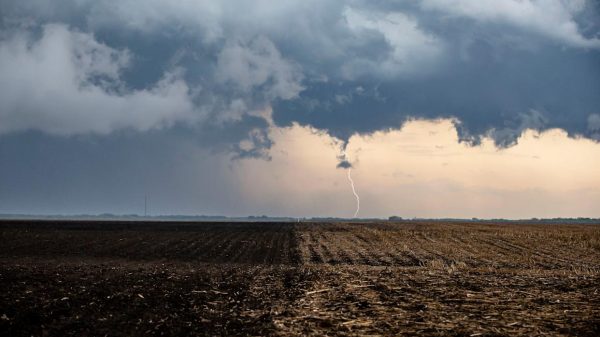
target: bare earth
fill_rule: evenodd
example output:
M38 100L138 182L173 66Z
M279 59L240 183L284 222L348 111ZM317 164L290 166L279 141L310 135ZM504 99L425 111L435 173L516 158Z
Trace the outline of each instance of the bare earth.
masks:
M235 335L314 335L531 336L541 335L600 336L600 225L566 225L422 223L342 224L213 223L18 221L2 221L0 229L0 336L28 336Z

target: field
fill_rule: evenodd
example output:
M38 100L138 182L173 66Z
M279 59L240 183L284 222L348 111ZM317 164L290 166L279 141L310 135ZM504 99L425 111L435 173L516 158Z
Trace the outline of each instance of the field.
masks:
M424 222L361 224L335 223L199 223L54 221L7 221L0 223L0 335L12 336L149 335L315 335L530 336L541 335L600 336L600 226L592 225L452 223Z

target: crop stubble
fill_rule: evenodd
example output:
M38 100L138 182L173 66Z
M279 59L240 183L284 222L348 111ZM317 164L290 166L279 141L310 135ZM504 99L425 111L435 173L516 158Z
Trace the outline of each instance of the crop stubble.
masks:
M316 223L236 223L22 222L0 222L0 325L0 334L7 335L287 335L443 335L470 336L561 335L600 336L600 227L592 225L555 225L451 223L380 223L376 224Z

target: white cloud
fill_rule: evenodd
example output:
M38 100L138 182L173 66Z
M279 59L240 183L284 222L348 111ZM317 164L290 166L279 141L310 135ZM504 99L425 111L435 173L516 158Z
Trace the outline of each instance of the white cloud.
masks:
M275 46L269 39L261 36L254 39L249 43L242 43L238 41L228 43L218 55L217 74L217 80L231 84L245 92L249 92L258 87L262 87L268 99L293 99L304 89L301 84L302 74L298 66L284 59Z
M220 21L224 6L218 2L206 0L182 0L176 1L146 0L142 2L135 0L107 1L103 0L80 0L91 8L88 20L90 25L96 27L111 27L118 26L149 33L155 33L169 27L193 31L194 35L200 35L204 39L211 41L221 37L223 33Z
M415 19L400 12L386 13L387 14L363 12L349 7L343 13L348 26L356 35L366 31L375 31L383 36L392 49L391 55L383 62L372 65L383 75L390 76L421 72L427 72L427 68L434 64L442 53L442 42L436 37L421 30ZM363 71L368 71L372 69L360 69L351 63L345 69L351 73Z
M575 16L585 10L586 0L459 0L422 0L421 5L423 9L440 11L451 15L468 17L481 22L488 22L506 24L557 40L574 47L600 48L600 38L587 38L582 35L575 20Z
M117 129L130 128L141 131L168 126L180 121L194 121L199 119L199 113L194 109L187 85L176 72L165 74L163 79L149 88L141 90L126 90L120 79L121 72L131 59L127 51L113 49L95 40L92 35L69 30L65 25L45 25L39 39L22 32L0 41L0 128L0 133L33 129L55 134L67 135L91 132L96 133L108 133Z

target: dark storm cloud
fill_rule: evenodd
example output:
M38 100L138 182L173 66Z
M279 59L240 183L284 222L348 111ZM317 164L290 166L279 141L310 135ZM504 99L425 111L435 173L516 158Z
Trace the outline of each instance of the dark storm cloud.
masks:
M347 169L352 168L352 165L349 161L345 159L341 159L339 163L337 164L337 168Z
M511 146L525 129L532 129L541 131L551 128L562 128L572 136L594 137L588 119L599 110L600 100L600 58L597 21L590 21L597 9L589 5L586 12L586 36L552 31L553 22L547 22L549 32L540 34L541 27L529 27L523 22L510 22L510 17L496 22L487 22L477 17L451 16L428 12L414 6L402 6L418 18L419 27L436 38L428 41L439 45L440 53L438 59L415 73L399 71L395 76L386 76L373 71L354 78L328 77L328 81L308 85L296 100L275 103L274 120L281 125L289 125L294 122L322 129L345 141L355 133L367 134L375 131L399 128L408 119L454 118L461 139L477 145L483 136L491 136L498 146ZM385 65L385 56L378 61ZM482 15L489 15L490 7Z
M543 59L526 51L515 51L505 52L500 61L493 60L490 56L471 55L469 64L458 60L443 71L425 79L350 82L335 84L326 83L314 85L302 93L300 99L276 104L274 117L276 122L287 125L295 121L322 129L341 139L348 139L353 133L369 133L379 130L398 128L407 120L413 118L456 118L461 137L476 143L482 135L492 135L499 146L511 145L525 128L540 130L557 127L567 130L571 135L588 135L587 116L597 111L600 104L600 61L598 53L572 50L555 53L547 52ZM490 48L483 42L477 42L483 46L474 45L472 52L477 53L477 48ZM480 58L473 62L474 57Z
M309 1L190 1L26 0L0 2L0 140L3 163L25 152L29 140L47 137L53 138L51 152L67 151L74 137L95 137L125 141L118 133L139 133L144 139L169 134L173 142L191 141L213 152L232 152L234 158L269 157L269 127L297 123L323 130L345 142L353 135L400 128L407 120L453 118L461 140L476 144L484 137L492 137L498 146L512 146L525 129L563 128L571 135L600 139L600 25L598 1L527 0ZM3 167L3 176L20 175L15 165ZM114 143L100 142L104 148L96 154L112 153ZM272 123L264 113L272 108ZM138 143L130 142L132 152Z
M86 95L68 80L60 86L72 88L63 92L65 99L41 117L25 111L49 109L43 104L19 104L19 92L9 92L13 104L3 106L4 132L33 129L62 134L93 132L106 133L125 127L142 131L177 124L222 126L273 105L276 125L305 124L321 129L345 141L353 134L398 128L408 119L454 118L461 138L476 144L482 136L491 136L499 146L512 145L524 129L563 128L571 134L595 138L587 121L600 107L600 47L597 3L581 1L510 1L430 0L398 2L377 1L289 2L281 3L240 1L224 4L202 1L165 2L161 1L140 2L131 0L116 3L105 1L26 1L3 4L3 47L6 53L22 59L39 49L38 54L60 57L60 52L44 45L74 40L62 54L93 55L89 64L64 64L96 90L99 97L89 100L72 98ZM94 111L91 124L62 125L61 120L78 116L92 105L105 103L114 110L131 111L128 118ZM248 137L267 149L271 144L254 130ZM144 102L160 100L156 113L148 113ZM40 61L38 74L29 76L38 80L49 66ZM13 60L4 54L3 64L14 69ZM17 70L14 79L18 82L29 75ZM242 151L242 156L263 151ZM34 45L29 49L17 50L22 45ZM61 116L56 110L73 112ZM22 33L38 29L39 34ZM109 80L95 83L97 77ZM31 80L22 86L32 87Z

